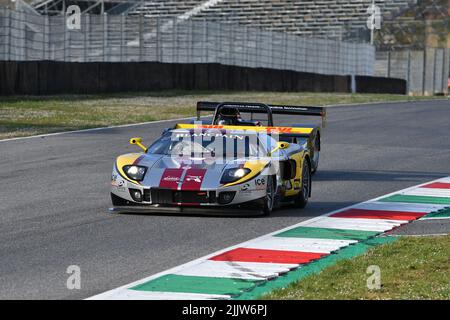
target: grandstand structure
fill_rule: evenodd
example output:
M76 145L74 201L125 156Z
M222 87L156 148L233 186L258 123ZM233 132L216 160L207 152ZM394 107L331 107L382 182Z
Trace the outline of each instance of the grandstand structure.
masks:
M383 22L383 28L377 32L376 45L380 47L392 46L392 41L401 46L423 45L423 41L417 41L417 36L423 35L427 19L446 21L445 25L441 28L445 37L448 33L449 0L181 0L26 0L36 13L46 15L61 15L70 5L77 4L81 9L82 13L99 14L141 16L152 19L175 19L181 21L189 20L196 21L217 21L258 28L265 30L307 36L359 42L370 40L370 32L366 25L369 14L367 10L370 5L375 4L380 8ZM0 0L6 2L13 0Z
M368 16L367 8L373 3L379 6L383 15L387 18L399 12L410 5L415 4L418 0L335 0L321 1L301 0L297 1L287 0L224 0L222 1L211 1L213 5L207 6L191 17L191 19L201 19L226 21L276 31L293 33L298 35L341 39L345 38L345 34L351 29L365 27ZM206 1L201 0L187 1L162 0L158 1L145 1L130 10L129 14L143 14L147 16L179 16Z
M45 15L57 15L62 13L71 5L78 5L83 13L96 14L125 14L130 9L136 6L140 0L29 0L30 5L35 9L37 13Z
M71 4L78 4L83 12L98 14L116 14L141 15L151 18L169 18L228 22L273 31L293 33L298 35L341 39L345 39L347 34L355 34L355 30L367 30L366 23L368 17L367 8L373 3L379 6L385 20L395 16L407 8L415 5L418 0L298 0L205 0L66 0L31 0L31 4L40 14L57 14L62 12Z

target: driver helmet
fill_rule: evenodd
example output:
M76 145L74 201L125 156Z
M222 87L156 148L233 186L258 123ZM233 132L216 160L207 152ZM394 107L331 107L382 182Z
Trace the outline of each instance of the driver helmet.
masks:
M240 113L238 109L234 107L224 107L220 109L217 124L220 125L234 125L238 124L241 118L241 117Z

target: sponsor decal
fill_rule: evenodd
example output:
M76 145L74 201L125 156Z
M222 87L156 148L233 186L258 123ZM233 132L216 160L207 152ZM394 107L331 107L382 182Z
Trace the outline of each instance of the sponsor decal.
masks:
M201 186L204 176L206 173L206 169L190 169L186 171L185 177L181 187L181 190L191 190L193 191L200 190Z
M292 128L286 127L267 127L266 130L267 133L288 133L292 132Z
M175 190L178 188L178 184L184 171L183 169L165 169L165 170L161 178L159 185L160 188L165 188Z
M162 180L164 181L171 182L178 182L180 181L180 177L176 176L168 176L166 178L165 176Z
M259 178L255 180L255 184L258 186L266 185L265 184L265 179L263 178Z
M233 139L244 140L245 136L241 135L233 134L232 133L226 134L219 132L213 132L191 133L185 132L187 133L176 133L175 137L178 138L202 137L217 137L222 138Z
M283 133L289 133L293 131L294 131L292 127L259 127L257 128L253 128L249 129L245 128L245 129L253 131L261 131L269 133L278 133L276 132ZM194 128L199 129L224 129L225 127L221 125L195 125Z
M199 183L203 182L202 181L202 178L204 177L200 176L187 175L185 179L186 182L193 181Z
M260 190L265 188L266 180L265 178L257 178L259 179L255 179L255 186L257 190Z
M251 187L249 183L246 183L241 186L240 194L244 196L248 196L252 194L254 191L255 190L250 190L250 186Z
M117 175L113 175L112 181L111 182L111 186L115 188L119 191L121 192L125 192L126 190L126 182L123 180L118 180L118 179Z

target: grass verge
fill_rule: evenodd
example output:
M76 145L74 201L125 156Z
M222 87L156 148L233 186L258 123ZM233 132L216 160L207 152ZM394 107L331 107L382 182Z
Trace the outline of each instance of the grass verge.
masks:
M343 260L317 274L309 276L282 289L278 289L262 297L264 299L278 299L282 300L291 299L450 299L450 235L445 236L415 237L403 237L397 241L372 248L364 254L354 258ZM367 268L372 265L380 266L381 273L381 288L377 290L368 290L367 285L367 278L371 275L366 273Z
M257 92L166 91L160 92L102 95L25 97L0 97L0 139L48 133L143 122L194 116L195 105L198 100L228 101L253 101L269 103L300 105L321 105L357 103L422 99L422 97L411 97L400 95L374 94L301 93Z

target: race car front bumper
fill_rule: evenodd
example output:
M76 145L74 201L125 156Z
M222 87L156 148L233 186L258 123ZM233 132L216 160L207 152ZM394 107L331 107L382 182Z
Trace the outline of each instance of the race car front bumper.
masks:
M245 204L237 206L174 206L152 205L143 205L121 206L116 206L109 208L109 213L135 213L139 214L154 213L179 214L206 215L234 216L237 215L260 215L262 212L257 205L258 199L252 203Z

